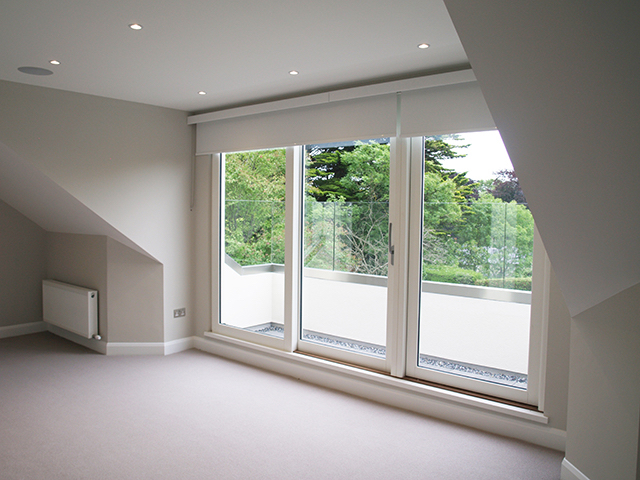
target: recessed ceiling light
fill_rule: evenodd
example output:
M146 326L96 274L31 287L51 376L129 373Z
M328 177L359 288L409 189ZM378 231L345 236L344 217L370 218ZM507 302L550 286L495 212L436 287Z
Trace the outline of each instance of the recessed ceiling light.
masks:
M298 71L294 70L293 70L288 73L291 75L298 75L299 73Z
M201 95L206 95L206 92L204 91L199 91L198 94Z
M429 48L430 45L425 43L422 43L418 45L418 48L421 49L425 49Z
M129 27L134 30L141 30L143 28L142 25L135 23L131 24L130 23Z
M53 65L60 65L61 63L60 61L56 60L50 60L49 63Z
M38 67L35 67L25 66L23 67L19 67L18 70L23 73L33 75L37 75L42 76L51 75L54 73L50 70Z

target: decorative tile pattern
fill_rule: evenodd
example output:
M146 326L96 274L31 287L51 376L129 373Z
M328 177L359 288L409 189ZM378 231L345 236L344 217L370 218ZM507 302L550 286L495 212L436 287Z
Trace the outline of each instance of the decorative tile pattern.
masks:
M528 375L469 364L421 354L419 358L419 367L489 382L520 389L526 390L528 382ZM335 336L328 335L317 332L305 331L302 339L358 353L384 358L386 354L386 348L383 346L366 343ZM246 328L248 330L280 338L284 338L284 327L280 324L271 322Z
M357 341L315 333L308 332L303 335L303 339L313 342L325 344L333 347L347 350L358 353L384 358L386 355L386 347Z
M284 329L282 325L271 322L270 323L262 324L246 328L246 330L252 331L258 333L274 336L280 338L284 338Z
M449 360L420 354L419 359L419 366L433 370L485 381L516 388L526 390L528 381L528 376L523 374L469 364Z

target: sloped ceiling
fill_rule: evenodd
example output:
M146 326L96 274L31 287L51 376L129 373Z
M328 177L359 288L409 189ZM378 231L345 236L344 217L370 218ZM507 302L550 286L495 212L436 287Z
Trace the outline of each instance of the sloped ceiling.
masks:
M36 167L23 160L4 144L0 143L0 198L21 213L47 231L77 234L106 235L114 239L140 253L155 260L151 255L112 226L44 174Z
M639 2L559 2L552 0L529 2L510 2L445 0L446 4L527 197L568 305L573 316L640 282L640 88L640 30L637 25L640 9Z

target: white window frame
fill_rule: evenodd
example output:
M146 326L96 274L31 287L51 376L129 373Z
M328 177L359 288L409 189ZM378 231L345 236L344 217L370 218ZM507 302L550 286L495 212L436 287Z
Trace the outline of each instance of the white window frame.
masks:
M391 137L389 222L393 224L391 243L394 247L394 265L389 264L387 295L387 332L386 359L381 359L321 345L300 339L301 328L302 268L302 229L304 214L303 188L304 184L303 146L286 147L285 254L285 299L284 338L276 338L220 323L221 273L224 238L224 154L212 154L212 332L221 335L287 352L302 352L388 373L397 378L415 377L462 389L537 406L542 411L544 396L544 361L546 354L550 265L537 231L534 238L534 273L532 289L528 383L527 391L437 372L425 373L426 369L418 368L411 359L417 358L418 325L420 310L421 278L422 190L424 155L424 137L397 138Z
M403 311L404 306L403 295L398 296L397 291L403 287L404 283L399 280L404 268L404 263L402 259L405 255L406 250L396 241L394 266L389 261L386 292L387 298L386 357L381 358L328 346L298 338L298 351L336 360L345 363L387 373L393 373L396 364L395 360L397 356L396 339L397 324L405 325L400 319L405 317L398 315L398 310ZM407 223L401 220L402 209L395 200L398 194L403 191L401 177L405 168L402 161L397 161L398 156L396 139L392 137L390 141L390 162L389 223L393 224L392 233L402 228L401 223ZM298 221L300 235L297 244L302 246L303 242L301 225L304 221L304 203L303 198ZM297 175L303 191L304 183L304 157L300 163L302 171ZM302 289L304 289L304 276L300 275L300 299L302 299ZM301 322L302 317L298 323L302 332ZM396 233L395 238L400 238Z
M418 366L417 361L419 350L419 331L422 273L423 184L424 174L424 137L411 137L412 148L410 162L411 173L410 196L410 213L408 287L407 345L406 352L406 375L412 377L464 390L537 406L542 405L544 392L539 387L545 384L542 377L544 370L542 362L546 355L546 335L548 320L548 296L550 277L550 264L537 230L534 230L534 241L533 270L530 325L528 370L527 374L528 382L527 389L523 390L462 376L427 369Z

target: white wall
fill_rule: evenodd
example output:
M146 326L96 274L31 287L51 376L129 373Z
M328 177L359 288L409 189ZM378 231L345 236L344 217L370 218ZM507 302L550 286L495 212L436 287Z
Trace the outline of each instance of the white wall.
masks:
M47 232L46 237L46 278L98 290L99 294L99 332L105 342L162 342L164 328L163 305L163 267L160 263L105 236ZM37 290L38 298L41 298L41 290Z
M0 327L36 322L42 320L42 304L41 283L45 276L45 231L33 222L4 202L0 200L0 303L2 307L0 311Z
M638 478L638 437L640 414L640 285L626 290L575 317L571 326L571 373L569 387L568 433L566 459L591 480L605 480L609 479L630 480Z
M544 398L544 410L549 419L549 423L556 428L566 430L567 420L568 386L570 358L570 340L571 318L557 281L553 268L550 273L550 282L548 316L548 327L546 351L546 382Z
M106 238L106 250L107 254L106 273L108 293L108 316L109 342L163 342L163 265L109 238Z
M109 296L107 282L107 240L105 236L70 234L47 232L46 237L46 278L87 288L98 290L98 309L99 333L106 342L109 338L109 315L108 306ZM38 296L43 296L40 289Z
M211 256L212 246L211 224L212 194L212 165L210 155L196 157L196 179L194 212L195 218L194 253L194 276L193 281L195 296L195 334L201 336L206 331L211 331L212 308L217 308L212 306L212 260Z
M193 275L192 246L192 216L190 210L191 155L193 147L192 129L186 125L186 112L2 81L0 85L0 142L17 154L21 160L32 164L107 222L164 265L164 341L192 335L193 303L191 283ZM187 317L173 319L172 310L181 307L187 307Z

